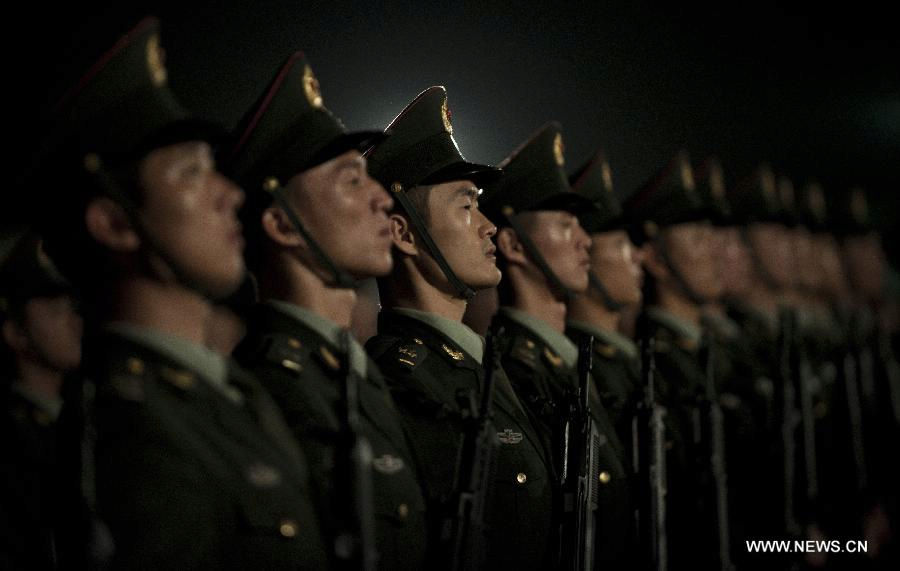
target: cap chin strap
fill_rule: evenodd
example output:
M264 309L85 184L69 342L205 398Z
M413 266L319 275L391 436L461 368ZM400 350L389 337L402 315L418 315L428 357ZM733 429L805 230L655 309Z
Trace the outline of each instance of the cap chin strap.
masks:
M391 185L392 194L403 209L426 248L430 253L449 282L452 288L456 291L458 296L468 301L474 297L475 291L461 280L453 271L428 231L424 221L404 191L402 184L396 182Z
M331 274L332 280L331 284L337 288L348 289L355 288L358 284L353 277L334 263L304 226L287 200L284 188L274 177L264 179L263 187L266 191L270 192L279 208L285 213L295 229L302 237L312 252L317 261Z
M515 232L526 253L538 267L541 272L545 277L554 293L565 299L567 303L571 301L574 295L573 291L563 285L561 281L549 266L544 257L516 219L514 210L511 206L506 206L500 211L510 226Z
M216 295L194 278L169 255L154 236L146 229L140 218L137 205L114 177L97 154L90 153L84 156L84 169L93 179L102 192L122 208L132 227L139 237L145 252L154 254L159 257L172 273L176 281L181 285L212 301L218 300L222 296ZM145 258L145 262L148 268L152 272L149 260Z
M664 235L661 232L656 238L657 244L657 248L663 261L674 280L677 288L694 304L700 306L704 305L711 300L706 297L699 294L690 286L683 274L675 265L672 261Z
M626 305L613 299L604 285L597 275L591 270L588 271L588 277L590 286L599 294L606 309L612 312L617 312L622 310Z

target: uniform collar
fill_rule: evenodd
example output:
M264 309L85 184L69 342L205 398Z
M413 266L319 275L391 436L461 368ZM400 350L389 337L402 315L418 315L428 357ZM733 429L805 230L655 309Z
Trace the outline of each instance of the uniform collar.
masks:
M419 321L433 328L442 333L460 347L480 365L482 364L485 342L483 338L461 322L452 320L437 314L408 308L391 308L393 312Z
M228 363L224 357L204 346L180 337L164 333L158 330L123 322L113 322L105 327L109 332L151 349L165 356L185 369L195 372L214 388L236 403L242 399L239 392L228 384Z
M49 415L53 422L57 420L63 405L63 400L58 396L52 397L33 390L21 382L16 382L11 386L11 390Z
M567 325L573 328L589 333L597 339L616 348L624 354L630 359L635 359L638 355L638 350L637 346L632 340L618 332L601 328L589 323L577 320L568 320Z
M341 339L343 328L336 323L310 310L281 300L269 299L264 304L304 325L323 338L335 348L341 351L343 350ZM349 355L351 369L361 378L366 378L368 367L366 352L352 335L348 335L349 345L346 349Z
M694 342L699 342L701 340L702 330L699 326L673 314L657 306L647 308L647 312L653 319L667 327L679 336Z
M575 367L577 363L578 351L576 345L563 334L555 330L546 322L523 311L510 307L501 307L499 311L508 318L529 330L560 356L568 367Z

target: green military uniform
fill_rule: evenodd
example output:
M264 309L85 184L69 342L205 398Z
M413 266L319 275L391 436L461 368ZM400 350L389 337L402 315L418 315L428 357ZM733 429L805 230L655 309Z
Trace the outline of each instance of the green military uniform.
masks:
M373 450L372 480L378 562L382 569L420 569L424 564L426 542L423 498L404 432L380 373L355 340L349 339L344 349L338 325L310 311L285 302L270 299L251 311L247 336L234 353L242 363L256 373L281 408L298 442L307 450L313 464L311 471L319 494L322 517L332 537L351 522L341 520L349 511L339 509L348 491L335 487L340 477L337 438L342 428L342 391L346 368L359 382L359 435L367 439ZM293 176L321 164L349 150L361 150L383 138L380 132L347 133L342 124L324 107L315 77L302 52L291 56L238 125L228 159L230 172L248 189L247 228L251 250L267 239L261 234L260 213L272 203L272 193ZM344 279L340 269L330 265L337 281Z
M558 424L564 414L563 403L577 390L577 346L565 336L553 330L543 322L524 313L510 308L501 308L496 325L504 328L505 334L501 346L504 364L514 382L517 393L541 421L546 435L558 450L553 439L558 433ZM600 398L596 380L590 391L590 407L599 442L597 471L592 476L598 484L598 506L596 515L595 564L597 569L628 565L634 554L634 522L633 505L629 486L630 468L623 443L619 438ZM556 466L561 466L558 457Z
M483 395L483 339L463 324L426 312L396 308L380 314L378 332L366 346L385 372L413 446L429 502L429 523L431 542L440 541L442 520L454 506L447 505L452 496L463 427L458 391L473 391L479 402ZM502 369L496 371L492 423L497 432L496 472L486 509L485 568L544 569L551 565L550 540L552 529L553 494L550 459L531 418L517 400ZM405 191L418 186L461 180L481 184L498 178L498 169L465 161L454 138L446 91L441 87L430 87L414 99L387 128L393 135L367 153L372 175L393 192L404 212L411 218L420 236L429 234L423 217L405 198ZM425 245L459 295L467 296L470 289L457 278L436 245ZM447 566L448 561L431 561L433 565ZM476 561L482 560L482 554L469 554Z
M457 454L461 442L462 420L457 394L461 391L474 391L478 400L483 394L483 340L463 324L427 313L398 309L383 311L379 318L379 333L367 343L367 348L384 371L412 442L430 505L432 537L440 533L439 525L453 491ZM533 422L511 388L503 370L496 372L492 422L498 437L494 486L486 514L487 534L487 568L545 568L548 564L548 538L553 532L551 526L552 498L551 463L544 443Z
M154 330L117 322L86 341L85 372L92 382L84 384L84 406L70 408L74 418L83 407L88 419L78 468L87 505L95 510L103 526L66 530L67 538L91 534L88 558L96 558L107 537L113 542L112 568L245 569L324 569L329 562L313 504L305 462L272 402L253 378L201 345ZM53 155L88 196L108 196L132 216L133 200L112 173L155 149L187 141L207 140L209 126L192 119L169 91L156 20L146 19L119 41L94 66L58 106L61 129L68 131ZM66 252L61 246L73 237L52 227L46 237L49 252ZM183 288L200 292L174 264L168 263ZM77 268L78 260L67 260L65 267ZM103 277L86 276L92 286ZM68 216L83 219L83 210Z
M57 422L62 406L62 398L38 392L17 380L14 363L5 346L1 345L0 377L0 458L0 538L0 569L55 569L56 563L54 526L58 500L56 483L58 456ZM20 229L0 239L0 326L7 320L15 317L29 299L69 295L71 287L59 274L43 253L39 236Z
M269 301L258 305L250 315L247 335L235 352L236 358L254 372L279 405L297 440L307 453L318 493L324 498L323 521L333 528L340 523L332 519L337 515L334 505L345 492L335 487L336 443L341 424L340 416L343 361L347 359L347 352L340 349L340 327L311 312L283 302ZM425 507L406 438L382 376L356 341L350 339L350 370L359 380L360 434L369 441L373 452L372 471L377 544L381 569L419 569L423 566L425 552L424 529Z
M255 379L204 347L148 329L115 323L93 346L97 348L85 370L96 384L95 421L97 436L95 441L97 508L115 541L114 568L152 568L159 567L245 569L249 567L323 569L328 563L305 465L272 401Z

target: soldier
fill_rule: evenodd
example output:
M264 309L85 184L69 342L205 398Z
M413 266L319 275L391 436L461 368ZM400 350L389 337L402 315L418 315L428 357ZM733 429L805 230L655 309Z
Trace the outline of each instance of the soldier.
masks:
M467 408L457 394L472 395L477 404L484 398L485 370L484 340L460 322L473 292L496 286L500 279L491 240L497 229L479 210L480 186L500 176L499 169L467 162L457 148L445 88L431 86L416 97L387 128L393 135L367 153L373 175L393 191L396 207L390 217L396 264L393 272L378 282L385 310L379 316L378 333L366 346L390 379L391 388L414 448L428 501L430 543L434 548L432 566L461 566L464 562L435 559L446 556L441 524L456 511L459 459ZM516 398L502 370L494 372L493 423L497 441L496 476L490 492L485 553L466 553L474 563L484 561L485 568L544 569L552 507L548 461L540 437Z
M70 284L61 276L43 251L41 239L34 233L17 230L3 240L0 258L0 323L3 335L2 352L2 423L2 456L3 488L0 492L0 535L4 539L0 551L0 567L7 569L55 569L57 562L54 527L57 514L57 422L62 406L63 382L80 364L82 323L74 304Z
M638 228L639 239L643 241L645 270L652 281L648 290L653 296L645 301L647 325L655 339L655 362L659 377L660 397L667 410L668 428L671 439L666 460L668 474L667 515L669 562L673 568L728 568L728 549L727 522L721 510L728 502L719 492L716 468L710 446L713 442L711 407L718 405L706 369L706 357L700 353L704 332L701 324L702 306L719 295L721 287L712 249L710 213L696 192L692 169L686 153L682 152L625 202L624 209ZM702 522L699 529L687 522Z
M381 374L347 330L356 299L355 280L384 275L392 268L390 227L387 214L393 202L383 188L369 176L361 151L383 137L377 132L347 133L342 124L324 106L317 81L303 53L292 54L239 124L228 161L232 173L249 192L245 217L249 241L248 262L258 277L261 303L250 313L247 336L235 352L236 358L257 375L281 408L296 438L310 456L313 480L321 497L320 508L337 559L342 562L372 558L371 553L358 553L373 522L359 521L357 510L374 510L375 537L380 569L421 569L425 551L424 504L404 432ZM350 451L342 443L348 427L369 442L374 458L355 468L348 467ZM357 485L372 485L373 499L354 494ZM348 478L350 469L362 469L370 484ZM357 427L347 426L347 414L358 416ZM358 395L348 394L351 380Z
M722 167L715 158L709 158L696 169L697 191L710 209L712 214L715 255L722 284L721 295L704 306L702 319L716 347L713 371L722 411L728 481L729 530L732 536L732 556L739 567L753 555L748 553L744 541L749 538L766 537L779 527L778 498L781 492L781 476L774 451L779 432L774 418L773 383L771 379L771 363L755 352L756 343L731 314L732 309L748 296L754 284L754 270L741 223L743 212L736 212L728 201Z
M846 271L849 290L844 302L852 313L849 322L849 344L857 379L862 410L863 444L868 487L864 508L870 510L865 517L865 536L870 539L871 556L879 556L889 565L899 559L895 540L887 546L889 534L884 531L900 519L900 506L897 483L900 478L900 464L893 449L900 432L900 365L891 341L891 331L883 309L886 305L885 288L887 265L881 239L873 222L867 197L861 188L857 187L838 197L831 225L839 239L839 253Z
M631 568L637 565L635 529L633 522L635 503L629 477L633 470L631 456L633 439L632 426L639 396L639 351L633 341L617 331L622 308L640 303L642 276L640 253L630 240L621 207L613 192L611 170L602 153L598 153L571 177L573 190L591 199L597 208L581 214L579 220L591 238L590 286L585 294L574 296L568 306L566 335L577 343L580 338L594 336L593 381L603 407L597 411L598 421L609 425L598 427L610 445L602 447L599 477L605 479L599 502L596 554L597 568Z
M107 548L104 537L113 539L112 568L322 569L328 564L302 457L275 407L254 378L203 346L212 301L235 291L244 275L243 242L236 212L243 199L241 191L216 171L209 142L213 130L184 111L168 87L157 21L149 17L124 36L97 62L57 107L57 123L63 130L46 159L44 172L59 173L54 200L59 202L45 230L47 252L84 293L97 320L86 345L86 371L93 383L85 387L83 408L89 412L81 458L81 489L109 531L89 537L91 550ZM74 554L68 565L85 566Z
M554 548L555 566L563 559L583 556L562 546L571 539L571 529L563 536L562 526L580 506L564 506L561 494L567 462L566 423L571 424L573 435L578 419L571 415L579 380L576 373L578 347L564 335L567 302L571 293L587 291L590 238L579 224L576 213L594 207L588 199L571 191L564 169L563 143L559 125L549 122L499 165L506 171L504 177L487 188L487 208L501 229L496 238L504 279L497 290L501 307L494 323L504 331L499 345L503 365L518 396L538 425L553 463L551 474L556 484L558 503L551 530L556 534ZM621 465L608 468L602 480L599 473L588 474L591 485L606 485L623 471ZM602 408L594 390L590 404L596 422ZM597 446L611 447L608 438Z

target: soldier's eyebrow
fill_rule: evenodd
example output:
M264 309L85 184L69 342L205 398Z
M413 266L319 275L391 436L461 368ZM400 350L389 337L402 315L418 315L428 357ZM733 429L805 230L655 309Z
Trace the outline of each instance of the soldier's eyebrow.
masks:
M352 169L365 169L366 165L365 158L360 156L356 157L349 157L340 159L336 167L337 170Z
M463 196L472 200L477 200L482 191L473 185L468 185L466 186L462 186L456 189L454 193L454 199L460 196Z

